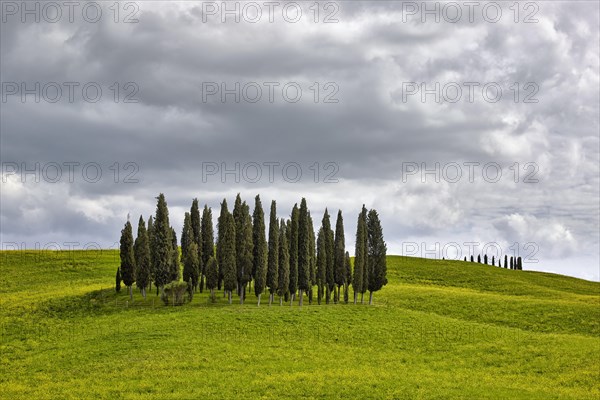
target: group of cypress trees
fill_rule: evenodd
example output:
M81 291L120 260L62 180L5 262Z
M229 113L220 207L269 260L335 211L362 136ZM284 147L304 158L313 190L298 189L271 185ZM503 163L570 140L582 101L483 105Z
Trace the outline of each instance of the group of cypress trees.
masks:
M501 259L498 259L498 267L502 268L502 267L513 270L522 270L522 257L516 257L510 256L510 260L506 254L504 257L504 264L502 264ZM489 265L487 253L483 257L483 264ZM492 256L491 261L491 266L496 266L496 261L495 256ZM481 255L477 255L477 263L482 263ZM475 262L473 257L471 254L470 258L470 262ZM467 261L467 257L465 255L464 259L465 263Z
M164 194L157 196L156 216L149 218L147 230L143 217L139 219L137 237L134 242L129 217L121 234L121 264L117 271L116 288L119 292L121 280L128 288L131 298L134 281L145 298L147 289L154 283L158 294L167 283L184 279L191 297L194 291L203 292L205 285L214 300L216 290L221 290L231 303L234 290L243 305L248 290L253 288L259 306L262 294L268 292L270 306L278 295L280 304L289 301L292 305L297 295L299 306L303 306L304 296L312 305L314 287L317 287L317 303L341 302L342 288L344 302L349 302L349 291L352 284L355 305L359 295L362 304L365 291L370 291L369 304L372 304L373 294L387 284L386 271L386 247L378 214L374 209L369 211L363 206L358 216L354 268L345 247L344 225L342 211L338 211L334 233L326 208L316 237L312 218L305 199L293 206L289 220L278 219L276 201L272 201L270 207L268 235L260 196L256 195L252 215L248 204L237 194L232 212L224 198L217 223L217 235L215 247L211 209L205 206L201 217L197 198L193 200L190 211L185 213L181 239L181 261L175 232L169 223L169 214ZM181 263L184 271L181 277Z

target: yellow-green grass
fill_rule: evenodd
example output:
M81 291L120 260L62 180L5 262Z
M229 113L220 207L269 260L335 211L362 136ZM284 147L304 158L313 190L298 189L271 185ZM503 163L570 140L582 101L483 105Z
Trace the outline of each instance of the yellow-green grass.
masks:
M0 296L1 350L0 399L51 398L149 398L172 399L223 398L354 398L592 399L600 397L600 284L557 275L523 271L513 271L470 263L388 256L388 285L374 295L375 305L308 305L306 298L303 307L277 304L256 306L256 298L250 294L245 305L228 304L220 292L216 303L209 302L207 293L197 293L192 302L180 307L165 307L153 293L144 301L136 289L132 304L124 287L119 295L113 289L118 257L117 251L32 252L0 252Z

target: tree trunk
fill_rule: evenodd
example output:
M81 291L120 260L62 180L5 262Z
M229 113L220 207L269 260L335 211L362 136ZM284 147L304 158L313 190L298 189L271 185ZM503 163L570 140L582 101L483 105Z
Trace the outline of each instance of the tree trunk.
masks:
M363 297L364 299L364 293L361 293L361 301L360 299L361 304L364 304Z
M146 299L146 290L144 287L142 290L142 294L145 301Z
M328 286L326 289L326 304L329 304L330 300L330 290Z
M303 303L303 290L301 290L303 289L299 290L299 306L302 307Z
M355 290L354 295L354 303L356 306L357 302L357 294L358 294Z
M257 306L260 306L261 297L261 293L260 295L259 293L258 298Z
M133 300L133 297L132 286L129 286L129 290L130 300Z
M280 306L282 306L283 302L283 296L280 296Z
M369 305L372 305L373 303L373 292L370 292L369 301Z
M228 292L227 290L228 296L228 300L229 304L232 304L232 292L230 289Z
M215 301L214 300L214 289L210 289L210 294L211 300Z
M269 296L269 306L273 305L272 304L273 299L273 295L272 292Z
M243 290L239 290L240 304L241 305L245 304L244 303L244 292Z

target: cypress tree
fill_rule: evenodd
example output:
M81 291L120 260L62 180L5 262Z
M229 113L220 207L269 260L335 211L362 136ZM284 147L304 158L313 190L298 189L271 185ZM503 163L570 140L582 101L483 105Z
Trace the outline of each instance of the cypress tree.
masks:
M326 303L329 304L331 293L335 289L334 258L334 236L332 228L331 230L330 216L326 207L322 223L322 227L325 239L326 270Z
M202 273L204 256L203 255L202 235L201 220L198 199L196 198L192 201L192 205L190 211L191 221L191 225L193 233L193 241L196 243L198 251L198 269L197 273L198 279L196 285L193 289L196 290L199 284L199 278Z
M363 245L364 251L363 278L361 294L361 304L363 304L363 299L364 293L368 290L369 284L369 276L370 272L369 265L368 248L369 250L368 241L368 236L367 217L368 213L366 208L364 204L363 204L361 212L361 218L363 219L364 229L364 240Z
M289 251L290 257L290 271L289 286L290 302L293 302L298 286L298 241L299 219L299 210L296 203L292 210L290 226Z
M267 263L267 245L265 232L264 213L259 194L255 198L255 206L253 214L253 256L253 266L255 282L254 288L258 301L257 305L260 306L261 295L264 290L266 285Z
M276 213L276 201L272 199L270 211L269 227L267 272L266 283L270 293L269 301L269 305L271 305L278 287L279 281L278 282L279 244L279 222Z
M192 241L186 249L186 251L183 255L183 261L184 265L183 274L183 280L191 284L188 288L191 294L193 292L193 288L197 286L199 277L199 264L198 251L196 242Z
M317 249L316 272L317 294L317 299L319 306L322 300L327 282L326 281L327 255L326 243L325 234L323 228L320 228L317 237Z
M298 218L298 278L299 300L299 305L302 306L304 293L308 291L310 287L310 253L309 240L310 242L308 214L307 204L305 198L302 198Z
M278 282L277 293L280 297L280 305L282 305L283 298L289 290L289 272L290 268L289 261L289 252L286 229L286 225L283 218L281 219L279 233L279 245L278 249L279 253L278 268Z
M214 234L212 218L212 210L205 205L203 211L201 223L201 235L202 259L200 264L201 268L200 275L200 292L202 293L204 285L204 277L206 274L206 266L210 258L215 256L214 251Z
M484 262L487 266L488 262L488 258L486 253L484 256Z
M470 257L470 262L474 262L474 259L472 254Z
M217 259L218 269L218 282L217 286L220 290L220 283L222 283L225 292L228 296L229 303L231 303L232 292L236 286L236 278L237 274L236 263L236 240L235 223L232 214L228 211L226 199L221 203L221 212L218 221Z
M132 299L132 286L135 281L135 262L133 245L134 243L131 224L128 219L122 231L121 230L120 249L120 256L121 262L120 269L123 282L127 287L129 291L130 299Z
M252 222L249 212L249 208L245 201L242 203L238 193L234 207L233 216L236 228L236 264L237 272L238 294L240 297L240 304L244 303L246 292L246 287L251 277L251 273L253 266L253 253Z
M357 303L358 293L364 293L363 288L364 269L366 268L366 254L365 241L367 237L365 222L362 211L358 216L357 223L357 228L355 246L354 275L353 279L354 303L355 305Z
M170 281L179 281L181 274L180 262L179 251L176 233L174 229L175 228L171 228L171 260Z
M309 294L308 292L309 300L309 304L312 304L313 298L313 289L316 282L316 250L315 235L314 231L313 222L310 212L308 212L309 236L309 245L310 267L310 277Z
M227 256L224 250L227 245L221 245L226 231L227 217L229 213L226 199L223 199L223 202L221 204L220 214L217 221L217 229L218 229L216 249L216 256L218 271L218 282L217 286L218 290L221 290L222 283L224 274L222 269L225 265L225 261ZM236 257L235 251L233 254L234 258Z
M352 267L349 253L350 252L346 251L345 256L345 261L346 273L345 271L346 280L344 288L344 302L347 304L349 300L349 286L352 282Z
M151 248L154 244L153 234L154 230L153 225L153 217L151 214L148 219L147 229L147 233L149 248ZM149 278L149 282L148 286L151 291L152 282L156 279L154 279L155 275L154 266L155 264L153 258L153 253L154 252L150 251L150 255Z
M477 262L480 263L481 263L481 255L478 255L477 258Z
M495 266L495 256L492 256L492 266Z
M467 261L467 257L465 255L464 259L465 263Z
M137 236L134 245L134 250L136 269L136 285L141 291L145 300L146 298L146 288L148 287L150 280L150 271L151 265L149 240L145 225L145 222L142 216L139 217Z
M157 205L153 228L153 242L151 250L153 255L155 285L162 291L164 285L169 282L170 274L169 274L172 261L171 250L172 246L168 210L167 204L164 196L161 192L157 198Z
M336 303L340 301L340 290L342 286L345 286L346 282L345 248L345 239L343 221L342 213L340 209L337 214L334 247L334 280L337 287L337 291L334 295L334 302Z
M117 293L119 293L121 289L121 283L122 279L120 271L120 267L117 268L116 277L116 284L115 289Z
M373 292L380 290L383 286L387 284L387 280L386 273L387 273L386 258L387 247L384 241L383 234L378 214L374 209L369 211L367 219L368 247L369 284L370 299L368 304L372 304Z
M181 235L181 249L182 257L185 257L187 254L187 249L191 243L195 241L193 231L191 225L191 220L190 213L186 211L184 218L184 222ZM184 281L187 282L187 279L184 278Z
M511 255L510 262L510 269L513 270L514 268L514 259Z
M206 286L210 291L210 297L214 302L215 298L214 290L217 288L218 282L218 268L216 259L214 257L210 256L206 264Z
M522 270L522 259L523 258L519 257L517 259L517 268L518 270Z
M508 259L506 254L505 253L504 262L504 267L505 269L508 268Z

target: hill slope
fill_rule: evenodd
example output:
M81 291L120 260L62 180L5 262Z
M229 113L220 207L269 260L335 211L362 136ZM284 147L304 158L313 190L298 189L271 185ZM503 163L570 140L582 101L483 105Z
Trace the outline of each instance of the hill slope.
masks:
M388 398L512 398L535 399L562 398L584 399L600 397L598 361L600 357L600 284L556 275L503 269L455 261L438 261L394 256L388 257L388 285L375 294L375 306L359 305L299 306L257 305L253 295L244 306L227 304L220 296L216 305L209 302L206 293L195 295L193 302L182 307L164 307L153 294L145 302L137 292L131 305L124 290L118 295L113 290L118 251L83 252L0 252L0 310L1 336L0 398L171 398L231 397Z

